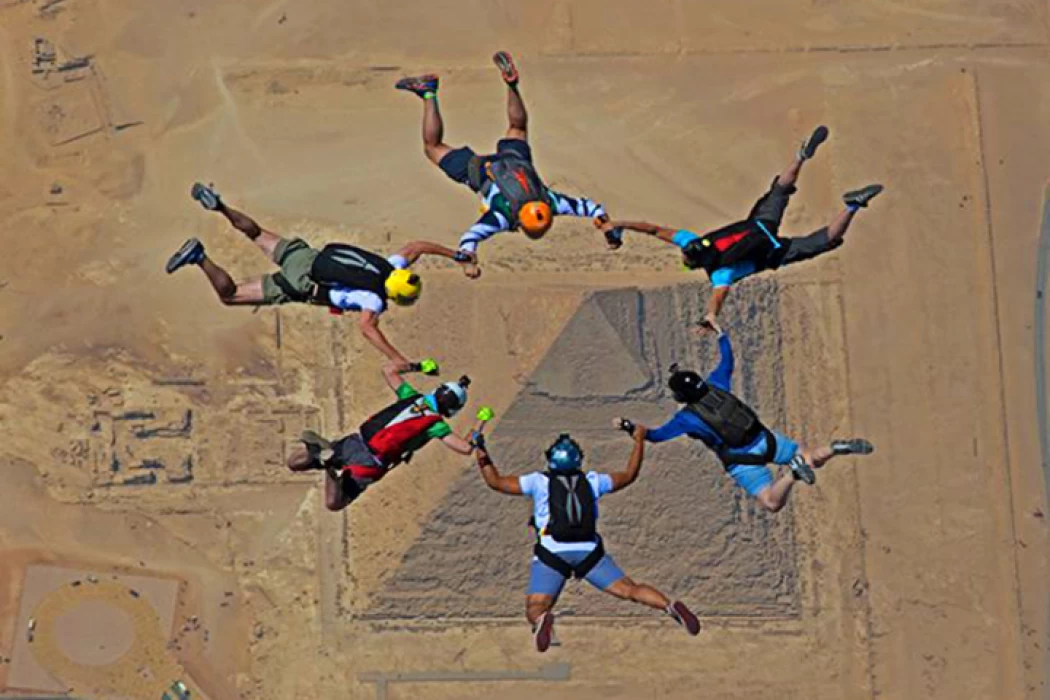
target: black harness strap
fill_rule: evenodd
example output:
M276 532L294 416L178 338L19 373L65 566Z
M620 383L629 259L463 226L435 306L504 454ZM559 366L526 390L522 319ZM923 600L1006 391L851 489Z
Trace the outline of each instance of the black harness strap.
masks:
M566 578L572 578L583 579L601 560L606 555L602 539L598 536L596 548L579 563L575 565L570 564L542 546L538 538L534 548L534 555L543 563L556 571Z
M759 455L754 455L734 453L732 448L722 447L716 454L724 466L735 465L765 465L771 463L775 457L777 448L776 439L772 432L764 428L762 434L765 438L766 442L766 449L764 453Z
M271 276L275 284L291 299L298 302L308 302L313 299L309 293L303 293L296 289L286 277L280 271Z

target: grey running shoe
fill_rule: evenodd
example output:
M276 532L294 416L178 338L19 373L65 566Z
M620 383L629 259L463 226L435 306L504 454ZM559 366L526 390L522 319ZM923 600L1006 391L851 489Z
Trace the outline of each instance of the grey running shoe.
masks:
M802 455L796 455L789 464L789 466L795 479L803 481L808 485L814 485L816 478L814 471L807 463Z
M819 125L808 138L803 141L797 155L798 160L803 161L811 159L815 154L818 148L827 138L829 134L828 128L823 125Z
M853 439L833 440L830 446L835 455L849 455L853 454L860 455L864 455L871 454L874 450L873 444L866 440L859 438Z
M696 636L701 631L701 625L697 617L680 601L674 601L666 608L666 612L692 636Z
M334 451L330 442L312 430L303 430L299 439L307 448L310 455L324 463L334 456Z
M170 274L182 267L186 265L195 265L200 263L205 257L205 251L202 242L196 238L189 238L175 254L170 257L166 264L166 272Z
M199 203L207 210L212 211L218 210L221 205L221 198L212 186L207 186L199 182L194 184L191 190L191 197Z
M869 202L883 191L884 187L880 184L873 184L863 188L845 193L843 196L843 202L848 206L855 206L861 208L866 208Z
M554 615L548 611L541 616L533 631L535 645L538 652L542 653L546 651L551 645L553 634Z

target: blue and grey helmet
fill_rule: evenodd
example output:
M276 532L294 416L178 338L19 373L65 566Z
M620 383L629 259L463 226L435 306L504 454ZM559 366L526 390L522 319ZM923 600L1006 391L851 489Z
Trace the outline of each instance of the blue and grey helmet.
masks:
M564 433L546 450L545 455L548 461L548 470L555 472L567 472L579 470L583 465L584 454L578 443L568 433Z

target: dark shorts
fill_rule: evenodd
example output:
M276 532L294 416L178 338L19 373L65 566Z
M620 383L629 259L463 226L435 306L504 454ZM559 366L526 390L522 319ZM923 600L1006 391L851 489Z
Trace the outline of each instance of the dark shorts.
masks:
M358 494L370 485L384 476L387 470L369 449L360 435L355 433L347 436L336 442L333 446L335 457L343 467L343 474L344 492L349 485L349 481L356 484Z
M769 190L756 202L748 216L750 220L759 221L771 235L778 235L790 198L797 190L794 186L786 187L779 186L775 177ZM786 242L786 249L772 267L777 267L811 259L841 246L842 238L829 242L827 227L823 227L806 236L780 239Z
M466 146L449 151L439 162L439 168L451 179L456 182L472 188L469 181L469 166L471 159L477 155L474 150ZM504 138L497 142L495 156L506 153L515 155L531 163L532 159L531 147L528 142L522 139L512 139ZM484 156L485 159L493 156Z

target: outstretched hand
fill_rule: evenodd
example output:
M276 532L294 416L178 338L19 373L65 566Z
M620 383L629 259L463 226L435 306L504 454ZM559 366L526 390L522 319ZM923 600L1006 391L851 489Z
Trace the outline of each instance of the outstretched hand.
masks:
M717 322L715 316L708 314L694 330L695 333L699 335L704 335L712 332L719 336L725 332Z
M471 279L476 279L480 277L482 272L480 266L477 264L475 256L474 261L468 262L463 264L463 271L466 276Z

